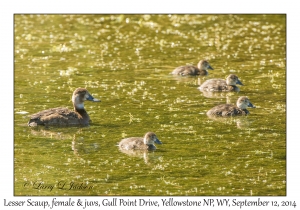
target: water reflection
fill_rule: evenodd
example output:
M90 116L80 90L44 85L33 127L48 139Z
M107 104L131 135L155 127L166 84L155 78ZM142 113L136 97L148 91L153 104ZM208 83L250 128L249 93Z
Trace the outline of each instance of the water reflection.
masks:
M154 151L140 150L131 150L121 149L120 147L119 151L131 157L142 158L146 164L150 164L151 163L156 159L160 157L161 156L155 156L154 153L155 153Z
M34 127L30 128L31 134L35 136L42 137L51 138L49 139L65 140L69 140L73 138L71 134L62 132L60 131L53 131L48 128L37 126L38 127ZM81 131L81 129L79 129L78 132L79 134Z
M91 153L99 151L100 148L98 143L88 143L90 144L85 143L84 138L82 137L77 137L76 139L76 134L74 134L72 141L72 142L71 146L72 150L76 156L81 156L79 155Z
M67 131L69 132L57 131L53 131L43 127L35 127L30 129L31 130L31 134L35 136L40 137L48 138L58 140L72 140L71 144L71 148L75 155L78 156L82 154L92 153L93 152L97 152L100 148L98 143L88 143L90 144L85 143L84 137L82 135L82 129L78 129L77 131L74 131L74 134L70 134L73 132Z
M183 76L185 77L177 75L172 75L172 78L178 81L179 82L186 83L190 83L194 85L198 85L199 81L198 83L198 79L201 77L189 76Z
M226 103L232 103L232 99L234 95L235 97L235 93L231 92L219 92L203 91L199 91L202 92L203 96L204 96L208 98L226 98ZM235 103L234 101L233 103Z
M216 122L222 123L228 125L232 125L236 124L236 127L239 129L248 129L251 124L247 117L244 116L240 117L233 117L225 118L214 116L208 115L208 118Z

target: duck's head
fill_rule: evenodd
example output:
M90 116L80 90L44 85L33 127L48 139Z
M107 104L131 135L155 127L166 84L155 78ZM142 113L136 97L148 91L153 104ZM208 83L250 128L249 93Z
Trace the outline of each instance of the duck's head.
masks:
M96 102L100 102L101 100L95 98L84 88L78 88L73 92L72 101L73 103L75 108L78 109L84 109L84 101L86 100Z
M226 81L227 85L231 85L235 86L236 84L243 85L241 81L239 79L235 74L230 74L226 79Z
M145 134L144 139L144 144L149 145L153 145L154 143L158 144L162 144L162 142L157 138L156 134L152 132L149 132Z
M255 108L255 107L246 96L244 96L240 97L237 101L237 107L239 107L241 109L247 109L247 107L250 107Z
M206 60L200 60L197 66L199 69L206 70L211 69L209 70L214 70L210 65L208 61Z

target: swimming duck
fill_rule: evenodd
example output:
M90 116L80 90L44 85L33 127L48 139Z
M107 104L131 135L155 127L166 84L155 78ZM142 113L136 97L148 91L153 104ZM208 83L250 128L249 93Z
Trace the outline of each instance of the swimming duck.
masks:
M74 111L66 108L60 107L41 111L32 115L31 116L27 126L35 126L39 125L50 126L48 125L55 126L76 126L78 125L85 126L89 125L90 120L89 116L84 108L84 101L87 100L95 102L100 102L100 100L95 98L91 95L89 93L85 88L78 88L73 92L72 99L73 104L74 108Z
M237 84L242 85L243 85L241 81L239 79L235 74L231 74L225 79L227 80L221 79L210 79L205 81L198 89L201 91L213 91L211 92L218 91L240 91L240 89L236 86Z
M249 97L243 96L238 98L236 105L230 104L222 104L214 107L207 112L207 115L210 116L216 116L225 117L229 116L248 115L249 113L249 112L246 107L250 107L255 108L248 98Z
M209 69L213 70L213 69L208 62L209 61L204 60L200 60L197 66L198 67L190 65L182 66L175 68L171 74L176 75L186 76L189 75L206 75L208 74L207 70Z
M122 139L119 144L119 148L122 150L155 150L156 148L154 144L154 143L158 144L162 144L162 143L157 137L155 133L151 132L147 132L144 137L133 137Z

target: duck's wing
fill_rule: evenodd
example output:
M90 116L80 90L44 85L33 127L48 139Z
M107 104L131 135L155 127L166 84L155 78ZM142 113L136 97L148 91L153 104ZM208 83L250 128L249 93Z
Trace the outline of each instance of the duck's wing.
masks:
M206 80L200 87L199 89L202 91L209 91L214 92L225 91L229 91L228 86L226 83L226 81L222 79L209 79L211 80Z
M119 144L120 149L127 150L144 149L146 148L146 146L143 141L143 138L141 137L131 137L129 138L123 139Z
M182 66L175 68L171 74L176 75L186 76L189 75L199 75L199 71L200 72L198 68L196 66L188 65L186 66Z
M214 116L221 116L225 117L230 116L247 115L247 113L243 110L234 105L230 104L221 104L223 105L219 105L215 107L214 107L207 112L207 115Z
M75 112L66 108L58 107L59 108L54 108L46 110L41 111L30 116L30 119L28 123L28 126L47 125L67 125L78 124L79 120L81 120L81 116L80 116Z

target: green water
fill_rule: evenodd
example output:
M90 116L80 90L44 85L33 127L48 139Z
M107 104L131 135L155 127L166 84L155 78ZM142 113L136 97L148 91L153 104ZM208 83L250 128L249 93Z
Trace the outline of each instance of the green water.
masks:
M14 20L14 195L215 195L260 195L286 195L286 15L119 15L15 15ZM101 99L100 103L85 102L85 107L93 122L89 127L79 128L59 128L55 127L34 129L27 127L28 116L40 110L62 106L72 108L71 99L72 92L78 87L86 87L94 97ZM249 109L250 116L216 121L208 118L205 112L214 106L228 101L235 103L238 97L247 95L257 109ZM207 97L197 89L199 83L211 78L224 78L231 73L237 74L244 85L239 93L223 94ZM155 132L162 143L155 152L127 154L120 152L116 145L123 137L142 136L149 131ZM169 74L177 65L196 64L203 58L208 59L213 68L206 77L177 77Z

